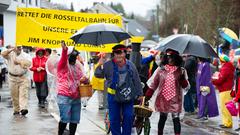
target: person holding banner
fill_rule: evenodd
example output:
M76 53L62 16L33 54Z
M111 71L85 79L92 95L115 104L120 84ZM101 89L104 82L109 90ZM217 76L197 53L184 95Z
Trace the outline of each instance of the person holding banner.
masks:
M6 59L8 64L7 64L9 84L9 87L11 91L11 95L12 99L14 112L13 115L17 115L21 113L21 115L25 116L28 112L27 106L28 102L28 91L30 87L30 81L27 74L29 70L28 69L31 65L31 56L26 53L22 51L22 47L20 46L12 48L6 50L2 52L2 56Z
M79 87L80 83L87 83L90 81L84 75L83 71L81 69L80 65L77 61L77 57L79 53L79 52L74 49L74 47L67 47L65 43L63 42L61 43L62 47L62 54L59 62L57 66L57 101L60 113L60 120L58 130L58 135L62 135L67 125L67 123L70 123L69 127L70 133L70 135L74 135L76 131L77 125L79 123L80 119L81 102L80 99Z

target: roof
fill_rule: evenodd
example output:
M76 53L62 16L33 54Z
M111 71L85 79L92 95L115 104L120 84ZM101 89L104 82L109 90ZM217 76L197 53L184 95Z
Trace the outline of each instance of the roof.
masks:
M48 1L50 0L40 0L40 7L46 9L52 9L67 10L71 10L69 8L62 4L54 3Z
M3 12L4 11L10 6L11 2L10 0L1 0L0 5L0 12Z
M96 12L97 9L98 11L98 13L102 13L117 14L122 14L120 13L119 13L109 6L102 3L96 3L91 9L90 7L90 11L95 12ZM123 21L127 22L128 20L128 19L122 16Z
M137 20L132 19L128 19L122 16L122 18L125 24L126 22L128 27L128 29L127 27L129 33L134 36L142 36L146 37L148 35L149 31L143 26L136 21ZM98 11L98 13L104 13L117 14L121 15L121 13L119 13L109 6L102 3L96 3L91 9L90 7L90 12L94 12Z
M146 37L147 36L149 32L145 27L140 24L135 20L133 19L129 19L128 24L128 32L133 35L136 36L142 36Z

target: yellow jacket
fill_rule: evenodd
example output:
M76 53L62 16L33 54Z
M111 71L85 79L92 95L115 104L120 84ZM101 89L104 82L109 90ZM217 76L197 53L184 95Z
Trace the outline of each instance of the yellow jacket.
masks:
M103 91L104 89L104 80L106 79L102 78L98 78L94 76L93 75L91 82L92 88L95 90L99 90ZM94 69L96 69L96 66L97 68L99 64L95 64L97 65L94 65Z

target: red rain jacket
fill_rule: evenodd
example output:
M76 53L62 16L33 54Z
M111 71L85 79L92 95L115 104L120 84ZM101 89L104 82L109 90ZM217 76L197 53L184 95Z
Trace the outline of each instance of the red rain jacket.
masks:
M224 64L220 70L219 77L218 79L213 79L212 81L215 86L216 86L219 91L220 92L229 91L233 89L234 81L234 73L235 69L232 63L230 62L226 62L228 63L224 63Z
M38 48L36 52L36 58L35 56L32 60L32 68L31 66L30 70L33 71L33 78L34 82L44 82L46 78L45 78L47 74L45 69L46 60L47 62L47 57L45 55L45 50L41 48ZM37 54L38 51L44 51L43 57L39 57ZM38 72L37 69L39 67L45 68L44 69L45 70L42 70Z

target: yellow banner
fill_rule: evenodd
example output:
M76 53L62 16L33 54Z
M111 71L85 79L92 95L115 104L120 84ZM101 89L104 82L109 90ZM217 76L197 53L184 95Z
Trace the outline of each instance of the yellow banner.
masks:
M130 38L130 41L133 43L142 43L144 39L144 37L140 36L134 36Z
M111 23L116 25L122 28L122 20L120 15L108 14L102 14L84 13L67 11L57 10L53 10L33 8L17 8L17 15L16 13L17 19L16 40L16 44L19 45L38 47L47 48L59 48L60 46L61 40L64 40L68 46L73 46L74 42L70 38L76 31L90 24L97 23ZM77 44L75 49L88 51L107 52L112 52L112 47L116 44L110 44L97 46L91 45L81 44Z

